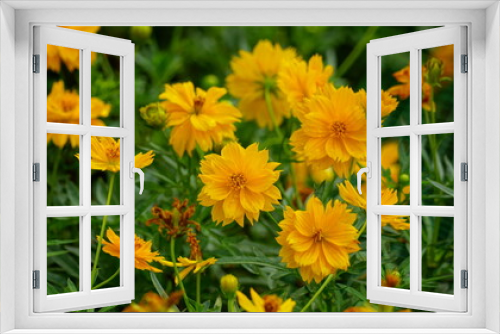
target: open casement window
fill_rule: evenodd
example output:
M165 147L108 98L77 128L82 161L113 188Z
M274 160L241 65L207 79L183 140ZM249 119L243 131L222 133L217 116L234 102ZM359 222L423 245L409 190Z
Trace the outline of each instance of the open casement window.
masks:
M466 249L467 199L467 181L466 95L466 28L455 26L434 29L371 41L367 48L367 169L367 215L368 243L367 298L373 303L433 311L467 311L467 291L462 280L467 273ZM388 221L409 223L409 241L400 246L409 254L405 259L392 259L385 256L386 238L398 238L388 225ZM398 115L390 115L398 118L390 121L384 109L384 93L388 88L382 80L392 76L397 80L388 92L399 97ZM408 186L398 192L398 205L385 201L384 192L394 184L393 168L397 168L402 182L408 181ZM408 270L399 273L406 285L391 288L384 278L404 261ZM384 159L384 146L391 143L397 147L393 155L390 167ZM438 266L447 268L443 275L428 277L427 269ZM390 66L399 61L400 72L383 75L385 66ZM446 52L446 62L433 57L436 52ZM448 90L448 97L443 98L438 95ZM449 240L452 234L451 243L444 246L443 240ZM439 284L447 279L447 284Z
M39 26L34 31L34 127L34 182L34 226L34 269L33 274L34 312L72 311L128 303L134 298L134 121L134 45L130 41L61 28ZM115 58L120 69L119 93L116 99L119 103L119 119L114 126L105 126L104 122L96 122L95 111L99 106L92 95L91 78L91 61L98 53ZM48 189L47 177L63 178L67 176L54 172L55 165L48 165L47 148L49 142L60 147L71 147L74 151L64 159L64 163L74 165L76 190L72 191L65 205L59 205L51 199L54 189ZM94 167L94 155L98 149L110 149L95 146L110 139L115 143L113 164L113 180L115 185L114 202L101 203L98 199L92 198L91 191L95 185L91 172ZM97 237L104 230L112 229L119 238L119 244L115 243L116 270L112 287L97 280L99 267L94 266ZM71 72L72 82L53 80L49 67L57 63L73 64L64 68ZM75 274L71 278L60 272L48 272L47 261L56 261ZM66 291L62 293L50 288L50 278L68 282ZM78 261L66 262L61 256L66 252L73 252L78 255ZM53 110L54 98L64 110ZM59 225L58 234L54 235L54 223ZM53 247L62 245L62 249L54 251Z

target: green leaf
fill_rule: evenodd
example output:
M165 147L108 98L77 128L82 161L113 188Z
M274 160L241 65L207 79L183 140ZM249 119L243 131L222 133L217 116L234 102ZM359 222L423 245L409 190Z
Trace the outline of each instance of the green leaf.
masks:
M283 266L280 262L279 264L279 258L275 258L275 260L271 260L270 258L255 257L245 256L233 256L231 257L223 257L218 259L216 263L220 265L225 264L231 264L236 265L234 264L245 265L253 265L269 267L281 270L289 270Z
M435 181L428 179L429 182L435 187L439 189L447 194L451 196L454 196L454 190L441 184Z
M69 251L63 250L59 251L57 251L47 252L47 257L55 257L69 253Z
M73 282L69 277L67 280L67 285L66 290L69 292L75 292L79 291L75 284Z
M48 240L47 242L47 246L52 246L68 244L78 243L79 241L79 239L68 239L64 240L54 239L52 240Z
M158 293L162 298L168 298L168 296L166 292L163 288L161 284L154 273L150 271L150 275L153 285Z

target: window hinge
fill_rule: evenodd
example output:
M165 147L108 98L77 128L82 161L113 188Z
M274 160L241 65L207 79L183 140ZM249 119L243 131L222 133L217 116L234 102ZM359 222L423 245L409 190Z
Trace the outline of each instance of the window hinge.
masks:
M34 270L32 279L33 281L33 286L32 284L33 289L40 289L40 271L38 270Z
M461 54L461 73L468 73L468 55L463 54L462 56Z
M40 55L38 54L34 54L33 57L33 73L40 73Z
M466 270L461 270L461 288L463 289L467 289L468 287L468 271Z
M40 180L40 165L39 163L35 163L34 162L33 167L32 174L33 172L32 179L35 182L39 182Z
M468 164L466 163L461 163L461 181L468 181Z

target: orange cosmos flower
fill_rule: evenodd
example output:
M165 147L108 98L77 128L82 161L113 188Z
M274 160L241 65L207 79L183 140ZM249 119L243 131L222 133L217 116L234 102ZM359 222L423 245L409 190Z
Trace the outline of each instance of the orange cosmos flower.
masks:
M309 111L303 109L303 104L305 100L312 97L322 90L328 83L329 78L333 75L333 67L329 65L324 66L321 55L315 55L310 58L309 63L297 58L293 59L285 64L282 71L279 72L278 86L287 97L291 107L295 113L305 112Z
M226 101L218 101L227 93L226 89L222 88L212 87L205 91L199 88L195 88L191 82L187 82L170 85L165 85L165 91L158 97L165 100L162 104L163 108L167 111L167 126L173 128L170 137L170 143L178 155L182 157L185 151L190 157L197 144L204 152L211 150L215 144L220 145L226 139L235 140L234 132L236 129L234 123L239 122L241 115L240 111Z
M50 94L47 97L47 122L61 123L80 124L79 94L73 90L65 90L64 83L62 80L57 82L53 83ZM105 103L98 98L92 97L91 100L91 125L104 126L104 122L99 118L108 116L111 110L111 105ZM70 142L72 147L76 147L79 146L79 136L75 135L59 134L47 134L47 142L53 141L53 143L61 149L68 142Z
M347 162L353 158L364 160L366 155L366 123L365 114L360 105L355 93L350 88L344 87L337 89L331 87L325 90L326 94L317 95L307 101L304 105L304 115L299 117L302 123L301 128L294 132L290 138L290 142L299 159L319 169L325 169L332 166L336 162Z
M296 54L294 50L290 48L283 49L279 44L273 45L270 41L264 40L258 42L252 52L240 50L239 56L233 57L231 64L232 73L226 79L227 86L231 95L239 99L239 107L246 119L251 120L255 120L260 127L274 128L271 114L273 112L277 127L282 123L284 118L290 117L290 107L286 96L279 87L277 82L279 73L282 69L285 63L295 58ZM269 110L266 101L266 89L269 94L270 104L273 110Z
M72 73L75 69L79 69L80 61L80 53L79 49L76 49L58 46L51 45L47 45L47 68L55 72L59 72L61 67L61 63L64 63L68 70ZM61 26L61 28L65 28L91 33L95 33L101 28L98 26ZM91 63L96 59L96 53L92 52L91 55Z
M241 308L248 312L292 312L296 304L291 298L284 301L276 295L267 295L262 297L258 295L252 287L250 290L252 301L245 295L239 291L236 292L239 304Z
M220 155L210 153L201 163L201 172L199 176L204 185L198 197L202 206L212 206L212 218L216 223L229 224L236 221L240 226L244 226L245 216L251 224L258 220L260 211L270 212L274 210L273 205L279 204L278 200L281 199L281 193L273 184L278 180L280 172L275 170L280 163L269 162L269 151L265 150L258 151L258 144L253 144L246 148L236 143L229 143L222 150Z
M295 211L288 206L285 212L284 220L278 224L282 230L276 239L282 247L279 254L282 258L282 262L286 263L288 268L299 268L303 280L309 282L314 279L317 283L330 274L335 273L337 269L347 270L350 265L349 254L360 250L357 238L358 231L353 225L357 217L346 205L337 200L333 205L330 200L325 207L318 198L312 197L308 202L305 211Z
M163 271L150 265L151 262L161 262L165 260L164 257L160 256L158 251L153 252L151 249L152 245L152 241L146 241L136 235L135 238L135 267L136 269L152 271L158 273ZM115 257L120 258L120 238L110 227L106 232L106 236L109 241L103 239L102 242L103 246L102 250L106 253L110 255ZM96 236L96 237L99 242L100 237Z
M389 88L387 92L391 95L398 96L402 101L408 98L410 94L410 67L406 65L406 67L394 73L393 72L393 77L400 83ZM431 107L429 102L430 94L432 88L424 79L427 73L427 68L424 66L422 66L422 108L430 111Z

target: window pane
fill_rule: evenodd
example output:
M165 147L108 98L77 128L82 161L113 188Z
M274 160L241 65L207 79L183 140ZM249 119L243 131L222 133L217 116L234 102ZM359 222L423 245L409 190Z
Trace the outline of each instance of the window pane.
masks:
M121 216L93 216L91 219L92 269L92 289L100 289L120 286L120 238Z
M454 219L451 217L422 217L422 291L453 294L454 286Z
M381 163L382 188L381 191L382 205L408 205L410 200L409 174L410 175L409 137L404 137L386 138L382 138Z
M381 121L383 127L409 125L410 123L410 106L409 102L410 92L410 71L409 67L410 55L409 51L403 53L387 55L381 57L381 85L382 89L381 96Z
M422 124L445 122L453 122L454 100L454 88L453 84L454 72L454 45L444 46L422 50Z
M79 270L79 235L80 217L70 217L68 218L47 218L47 294L49 295L73 292L79 291L79 281L80 277Z
M80 58L80 50L58 46L51 45L47 45L47 122L75 124L80 124L79 76Z
M120 57L116 56L92 52L92 57L91 80L92 84L91 91L91 109L92 125L99 126L111 126L116 127L120 126Z
M425 135L421 136L422 152L422 205L429 205L450 206L454 205L454 148L454 134L438 134L436 135Z
M76 206L80 205L79 181L80 179L80 164L77 156L79 152L80 136L75 135L57 134L48 133L47 136L47 206ZM71 145L65 143L71 141Z
M408 216L381 215L381 220L381 261L382 265L381 272L382 272L381 285L387 287L406 289L410 288L410 221Z
M91 139L91 157L92 179L91 190L92 196L91 201L92 205L118 205L121 203L120 198L120 139L109 137L93 137Z

